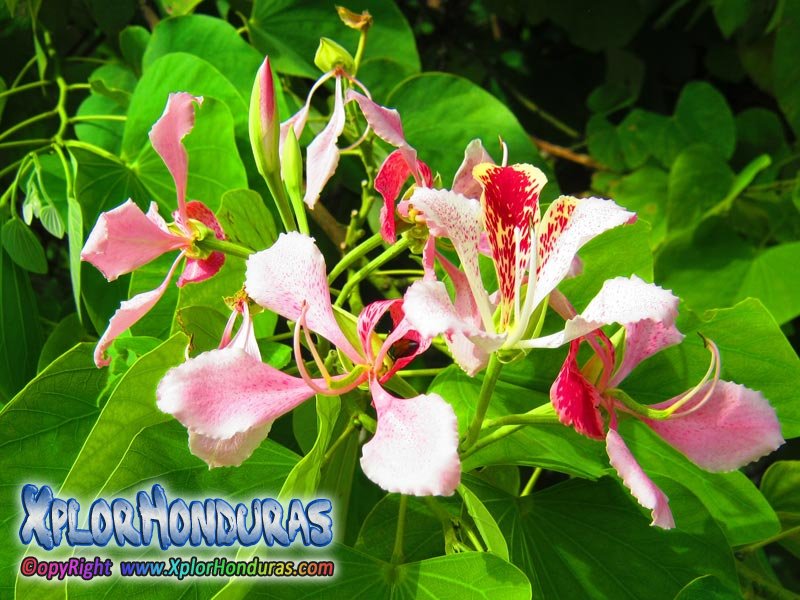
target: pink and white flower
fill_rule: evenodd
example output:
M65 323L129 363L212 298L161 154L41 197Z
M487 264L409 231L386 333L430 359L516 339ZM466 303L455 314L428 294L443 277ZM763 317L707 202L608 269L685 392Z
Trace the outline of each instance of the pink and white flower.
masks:
M719 379L720 359L714 342L706 341L712 354L712 362L707 374L699 384L687 392L661 403L645 407L636 403L616 387L640 362L665 348L680 342L684 338L675 326L679 299L668 291L634 277L609 279L582 313L577 315L562 296L556 303L568 318L565 330L538 340L540 347L553 347L570 343L568 356L550 391L551 399L561 422L588 437L605 441L610 462L639 503L652 511L652 524L664 528L675 527L666 496L639 466L617 429L617 412L638 417L656 433L697 465L709 471L729 471L740 467L778 448L783 442L777 415L762 394L737 384ZM600 328L613 323L620 323L625 331L621 361L617 359L613 345ZM595 356L580 368L577 358L581 341L587 341L595 350Z
M436 394L425 394L406 399L393 396L381 385L428 347L431 341L412 329L403 313L401 300L379 301L366 306L357 320L357 335L349 337L338 324L331 305L324 258L312 239L299 233L282 234L272 247L251 256L247 264L245 291L255 302L295 323L294 350L300 377L291 377L264 363L233 344L203 354L167 372L158 389L158 406L184 423L193 438L203 440L202 450L196 453L213 466L241 463L266 436L273 421L315 394L326 396L341 394L367 384L378 417L375 435L363 448L361 464L366 475L387 491L418 495L451 495L460 481L460 463L457 452L457 421L451 406ZM349 373L331 377L316 351L309 332L315 332L330 341L354 366ZM323 377L311 378L306 369L300 343L304 337ZM380 318L388 312L393 317L394 329L381 344L374 332ZM213 457L205 448L214 448Z
M120 206L100 215L81 252L81 259L91 263L110 281L131 272L165 253L180 250L164 281L154 290L142 293L128 300L122 302L96 346L94 360L98 367L107 366L110 361L104 354L116 337L140 320L162 297L180 262L186 257L186 263L177 283L179 287L188 283L199 282L214 276L224 264L225 256L220 252L201 253L195 247L195 242L210 234L224 240L225 234L211 210L200 201L185 201L188 175L188 156L182 140L194 126L194 104L202 104L203 98L182 92L170 94L164 113L151 129L149 136L154 148L166 165L174 180L177 198L177 211L173 214L174 224L170 225L159 215L156 203L152 202L146 214L130 199Z
M453 190L417 188L408 201L409 205L422 214L432 236L449 238L460 260L464 277L455 279L455 301L451 300L443 283L429 279L414 283L405 294L405 308L411 324L425 336L443 335L456 361L471 376L486 365L490 353L499 349L527 348L537 324L531 321L537 309L562 280L571 273L579 248L601 233L635 219L635 215L623 209L610 200L561 196L540 216L539 195L546 182L546 176L534 166L522 164L501 167L484 161L473 167L472 174L482 190L480 201ZM487 235L499 286L497 292L487 290L481 278L479 260L482 235ZM467 190L473 185L462 174L460 189ZM495 317L495 305L499 305L499 314Z

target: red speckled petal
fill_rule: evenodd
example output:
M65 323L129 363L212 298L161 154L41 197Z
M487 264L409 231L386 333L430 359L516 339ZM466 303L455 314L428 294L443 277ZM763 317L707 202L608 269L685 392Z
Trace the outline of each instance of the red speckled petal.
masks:
M551 387L550 394L551 400L561 422L568 426L573 426L577 432L594 439L604 439L604 428L599 409L601 398L599 391L582 374L577 363L577 357L580 341L575 339L571 345L568 355L556 379Z

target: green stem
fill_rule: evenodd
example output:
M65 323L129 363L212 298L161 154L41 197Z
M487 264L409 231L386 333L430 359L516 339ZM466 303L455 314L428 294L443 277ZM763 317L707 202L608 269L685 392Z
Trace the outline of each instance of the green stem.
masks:
M0 98L2 98L21 92L46 86L52 84L53 82L44 80L42 81L38 81L16 87L11 88L0 92Z
M446 368L443 367L439 368L414 369L404 370L399 370L396 374L402 377L433 377L437 375L442 372Z
M335 301L335 305L341 307L345 301L357 287L359 283L379 267L400 255L410 246L410 241L406 238L402 238L353 274L343 287L341 292Z
M408 498L406 495L400 494L399 505L398 518L395 541L391 559L391 563L395 565L403 563L403 541L407 508Z
M245 259L249 258L255 251L238 244L225 240L221 240L215 237L209 236L201 240L194 242L198 247L204 250L220 251L226 254L239 257Z
M571 127L567 125L554 116L540 108L540 107L517 90L512 88L512 94L525 108L538 115L543 119L573 139L579 139L580 133Z
M358 412L354 417L361 423L362 427L372 434L376 432L377 427L377 423L375 419L363 412Z
M364 28L360 30L360 35L358 44L354 60L353 76L355 77L360 66L362 60L366 45L368 28Z
M49 144L51 140L46 138L40 138L36 139L32 139L15 141L7 142L0 143L0 149L14 148L18 147L22 147L32 145L38 145Z
M26 63L22 68L10 87L10 89L17 89L19 83L24 77L27 72L36 64L37 60L36 56L32 56Z
M529 495L532 491L542 471L542 467L536 467L520 495L523 497Z
M743 547L737 550L740 552L747 553L752 552L770 544L777 542L794 535L800 534L800 525L784 530L770 537L755 543Z
M324 456L321 467L325 467L330 461L337 450L346 442L348 438L356 429L356 428L352 420L351 420L337 439L328 449Z
M67 87L68 91L91 90L91 85L87 83L75 83L73 84L69 84Z
M328 276L328 282L333 283L339 275L348 269L351 265L374 249L380 246L383 240L380 233L377 233L368 238L345 254L337 264L330 272Z
M75 123L89 121L114 121L125 122L128 118L124 115L77 115L69 118L69 123Z
M508 425L510 426L502 427L491 433L481 438L470 448L461 454L461 458L462 462L480 450L518 431L524 427L524 425Z
M559 422L552 405L548 403L540 406L528 412L529 413L507 415L484 421L483 429L487 429L510 425L522 425L553 424Z
M463 448L465 450L471 447L477 440L493 393L502 368L502 364L499 360L496 353L492 353L486 371L481 389L475 416L471 422Z
M0 142L14 133L28 126L38 122L52 117L58 114L56 110L51 110L25 120L11 127L0 134Z

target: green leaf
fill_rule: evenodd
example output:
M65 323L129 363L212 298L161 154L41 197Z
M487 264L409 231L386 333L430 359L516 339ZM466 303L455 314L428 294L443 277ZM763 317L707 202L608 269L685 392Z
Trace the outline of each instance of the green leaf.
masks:
M796 60L800 52L800 4L793 2L785 2L783 14L776 33L772 67L775 96L786 118L796 135L800 135L800 63Z
M718 578L712 575L705 575L694 580L688 584L675 596L675 600L737 600L742 597L739 590L733 590L729 587L724 585Z
M464 500L464 505L469 514L472 518L486 546L487 551L493 552L505 560L509 560L509 555L507 543L494 518L481 501L463 481L458 487L458 492ZM467 484L472 480L467 479Z
M666 349L641 364L624 382L624 389L638 401L648 403L659 402L675 396L696 385L707 369L709 356L700 337L696 335L698 331L716 343L721 355L723 379L736 382L763 393L776 410L782 426L784 438L800 437L800 407L796 401L796 392L800 385L800 360L771 315L758 300L750 299L741 302L732 308L708 311L700 317L686 310L679 318L678 327L687 337L679 346Z
M510 162L528 162L542 169L549 181L541 197L545 202L558 196L558 186L551 169L541 158L530 138L511 111L501 102L482 88L463 78L441 73L428 73L408 78L392 92L387 104L396 108L402 116L403 128L409 143L417 149L420 159L441 173L448 186L463 158L463 150L472 139L480 138L491 154L498 158L499 148L495 145L498 134L508 144Z
M783 460L774 463L768 468L761 481L761 491L776 512L780 520L782 530L786 531L793 528L800 527L800 461ZM793 535L782 538L779 543L795 556L800 558L800 532Z
M758 298L770 311L778 323L786 323L800 314L800 241L760 249L747 242L722 221L715 219L707 222L696 230L679 236L666 245L659 254L656 265L659 282L684 299L691 308L699 310L715 307L731 306L749 297Z
M433 515L424 498L409 496L407 500L405 528L403 542L403 556L407 562L414 562L443 555L445 551L442 523ZM396 534L399 509L399 494L387 494L376 504L363 521L354 548L378 559L387 561L391 560ZM436 497L432 502L437 502L454 518L458 516L459 506L449 500L441 501Z
M675 111L675 119L679 128L689 141L689 143L703 143L709 146L722 158L726 160L731 159L736 143L736 133L733 115L724 96L708 83L702 82L691 82L684 87L678 100Z
M269 55L274 68L283 73L316 79L320 74L313 64L313 58L321 37L329 37L354 52L358 41L358 32L348 28L340 21L333 4L320 0L306 0L290 3L283 0L255 0L249 24L253 44L258 50ZM420 71L420 64L412 31L401 12L392 1L380 0L361 0L354 9L369 11L375 21L369 31L364 60L387 58L399 62L416 73Z
M82 270L81 258L80 256L84 241L83 238L83 219L81 207L74 197L70 196L67 200L68 213L67 224L68 246L70 277L73 293L73 298L76 310L79 311L80 316L81 305L80 301L82 288L82 280L81 276Z
M651 248L657 247L663 240L666 234L666 214L668 191L668 175L662 169L652 166L645 166L626 176L612 182L608 191L608 195L621 206L637 213L637 220L645 221L651 226L649 243Z
M175 16L188 15L203 1L201 0L158 0L164 11L169 15Z
M635 55L624 50L610 49L606 53L606 75L605 82L600 86L594 89L587 99L587 107L594 113L608 114L631 104L638 98L643 82L645 71L643 61Z
M181 331L187 335L189 339L190 355L195 356L200 353L214 349L219 346L221 336L227 322L227 317L215 309L203 306L188 306L178 310L175 316L176 322Z
M746 23L750 14L752 4L750 0L712 0L712 5L715 18L720 29L726 39L731 37L732 34Z
M547 14L552 21L566 30L572 43L592 52L609 48L617 48L625 46L640 28L646 15L644 4L633 0L609 0L603 3L602 10L594 10L579 0L549 0L545 2Z
M135 0L121 0L117 2L107 2L104 0L85 0L89 12L100 28L108 32L115 32L120 30L131 20L135 13L137 8L137 4Z
M158 410L155 403L155 392L157 384L169 368L183 362L187 339L183 334L177 334L138 360L122 378L106 403L91 431L85 437L81 450L64 481L62 488L71 494L87 498L94 498L104 486L107 479L124 457L131 442L142 429L171 419L172 417Z
M737 146L733 161L737 167L742 167L758 156L766 154L772 158L773 164L756 178L755 182L770 182L778 177L781 167L780 162L789 155L790 150L785 137L784 127L779 116L775 112L762 108L750 108L736 115L737 141Z
M263 58L258 51L244 41L233 26L223 20L204 15L192 15L161 20L153 31L142 60L143 67L146 72L156 60L170 53L185 52L205 61L213 67L233 85L241 99L249 105L250 93L256 73ZM283 101L281 89L277 88L279 107Z
M668 226L670 230L678 230L688 228L694 225L700 217L726 197L734 181L734 174L718 153L706 144L696 144L683 151L675 160L670 171L668 183L668 204L667 208Z
M117 64L108 64L100 67L93 72L88 79L93 92L109 99L122 107L127 107L130 101L131 95L137 84L137 79L134 73L130 68Z
M137 76L140 76L142 71L142 59L151 35L149 31L143 27L136 25L130 25L122 30L119 35L119 45L122 56L127 64L132 68Z
M59 357L80 342L85 341L86 333L81 323L77 313L71 313L60 321L49 335L42 348L38 361L37 372L41 372Z
M428 559L422 561L400 565L392 565L345 546L334 544L331 549L336 565L336 577L326 581L325 595L332 598L351 598L366 594L373 598L391 598L397 600L414 599L422 597L435 598L502 598L506 600L529 600L531 593L531 586L524 574L511 564L490 553L471 552ZM248 598L302 598L308 594L308 588L285 581L276 581L270 586L256 586L248 592ZM227 586L216 598L226 598Z
M13 263L8 254L0 248L0 402L6 402L24 386L36 372L37 360L41 349L42 339L37 302L28 275Z
M77 139L83 142L97 146L106 151L116 154L120 152L124 127L124 122L107 120L88 120L75 123L75 130ZM126 108L114 100L106 96L95 93L90 93L78 108L77 116L110 115L125 116Z
M2 245L9 257L18 265L28 271L41 274L47 273L47 262L43 247L34 233L19 219L13 218L4 224L2 231Z
M588 148L591 155L606 166L615 171L623 171L625 167L625 158L618 130L602 115L594 115L589 120L586 131Z
M683 488L682 495L695 508L694 518L678 521L678 530L667 532L650 526L625 490L608 478L595 482L572 480L524 497L515 497L470 477L470 486L494 516L509 542L510 559L525 572L533 584L533 598L671 598L687 583L696 577L711 573L734 587L737 581L732 557L724 536L704 512L703 506ZM642 569L646 569L647 576L642 578Z
M620 147L626 164L629 169L634 169L644 165L651 154L653 147L650 135L653 128L653 123L651 119L651 113L638 109L633 109L617 127Z
M268 248L276 241L278 234L272 213L267 209L260 195L255 191L244 189L228 190L223 196L216 215L225 232L228 239L256 251Z
M80 450L80 442L90 430L99 412L95 401L103 386L108 373L95 367L92 358L93 344L81 344L60 357L28 384L0 413L0 507L1 511L0 528L3 539L8 541L0 552L0 594L13 598L13 584L19 568L19 559L26 549L18 542L17 531L23 518L19 499L20 487L28 482L40 482L56 486L61 483L74 459Z

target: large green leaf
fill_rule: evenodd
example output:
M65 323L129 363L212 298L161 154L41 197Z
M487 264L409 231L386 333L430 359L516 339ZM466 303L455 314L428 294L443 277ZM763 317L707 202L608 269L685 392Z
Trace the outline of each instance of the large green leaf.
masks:
M43 274L47 272L47 262L43 248L38 239L28 226L19 219L13 217L3 225L1 234L3 250L19 266L28 271L36 273Z
M188 339L182 334L177 334L150 352L141 357L128 371L121 380L105 405L93 428L83 442L81 449L64 482L62 488L65 492L88 500L96 497L124 456L130 443L143 428L172 419L158 410L155 403L155 392L157 384L169 368L182 362Z
M624 490L609 479L592 482L572 480L525 497L514 497L475 478L467 478L468 484L495 517L508 542L512 562L524 570L533 583L533 598L632 598L671 599L683 586L696 577L711 573L735 589L737 580L731 553L723 535L704 511L703 506L684 489L682 494L687 504L693 503L695 514L679 521L677 530L666 532L650 526Z
M714 149L705 144L696 144L687 148L677 156L670 171L668 183L668 194L667 217L670 230L678 230L691 227L710 209L726 197L734 181L734 175L730 168Z
M255 251L263 250L271 246L277 238L278 232L272 215L257 192L245 189L226 191L221 200L220 207L216 215L228 238L232 241L243 245Z
M29 381L36 372L37 362L42 343L42 336L37 303L28 274L15 264L4 250L0 248L0 335L0 402L6 402Z
M528 600L531 594L530 583L522 572L509 563L490 553L471 552L428 559L412 563L393 565L345 546L335 544L330 548L336 569L336 577L326 581L324 595L333 598L392 598L397 600L423 598L500 598L511 600ZM269 586L255 586L246 598L279 598L283 599L304 598L315 593L309 587L293 584L284 580ZM224 599L242 597L228 595L227 588L215 598Z
M408 142L417 149L420 159L442 174L445 187L449 185L456 170L463 160L463 151L472 139L480 138L491 155L498 161L502 156L496 141L499 135L508 145L510 162L527 162L541 168L548 177L549 183L544 189L542 197L546 202L558 196L558 185L549 166L541 158L530 138L511 111L501 102L484 89L466 79L444 73L427 73L406 79L392 93L387 103L398 110L402 116L403 128Z
M250 94L254 79L262 58L258 52L238 35L234 27L223 20L204 15L188 15L160 21L153 31L142 60L143 68L146 72L157 59L167 54L177 52L186 52L206 61L228 80L238 92L243 102L249 105Z
M736 130L733 115L724 96L712 86L705 82L691 82L684 87L678 100L675 110L675 120L689 143L702 143L708 145L722 158L726 160L731 159L736 143Z
M770 311L778 323L784 323L800 315L800 242L778 245L760 249L747 242L721 220L710 220L697 229L686 233L668 243L659 254L656 265L659 283L671 289L691 307L700 310L709 308L731 306L749 297L759 298Z
M332 3L321 0L255 0L249 24L253 45L268 55L278 71L316 79L321 74L312 62L321 37L327 37L336 41L355 54L359 33L346 27L339 18ZM365 60L386 58L398 62L415 72L419 72L420 66L413 34L407 22L392 0L360 0L356 5L347 5L351 10L369 11L375 21L369 31L368 43L364 55Z
M96 400L104 385L107 372L96 368L92 360L93 345L82 343L60 357L28 384L0 413L0 508L3 516L0 520L0 531L7 542L0 551L0 593L5 597L12 597L14 580L19 567L18 560L24 550L16 535L21 524L20 487L27 483L45 484L57 489L63 480L80 449L80 443L90 430L99 412Z

